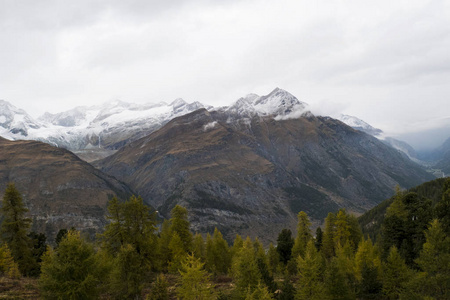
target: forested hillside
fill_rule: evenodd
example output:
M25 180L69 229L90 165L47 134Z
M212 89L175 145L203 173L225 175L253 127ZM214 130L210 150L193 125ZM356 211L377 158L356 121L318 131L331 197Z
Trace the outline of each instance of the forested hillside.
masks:
M309 216L302 210L297 216L297 229L295 233L286 228L278 234L277 243L265 248L257 237L237 237L229 245L219 230L205 236L190 231L187 209L178 205L171 210L171 217L158 229L155 217L141 199L133 196L123 203L113 197L108 206L108 224L103 233L98 235L95 241L89 241L75 229L59 232L56 247L45 246L45 236L38 240L34 234L29 232L30 220L25 217L26 209L14 184L7 187L2 202L3 221L1 226L0 269L3 282L15 282L16 286L26 278L35 278L35 284L23 285L25 290L38 287L30 297L49 299L307 299L450 299L450 180L433 182L405 192L399 191L387 206L385 218L381 222L381 230L374 233L380 237L375 243L369 238L365 238L356 218L342 209L327 216L324 227L311 232ZM433 200L423 197L424 193L437 196Z
M364 234L370 236L371 239L376 240L378 235L381 231L381 226L383 223L386 213L387 208L391 205L398 196L401 191L397 190L397 194L390 198L382 202L378 205L368 211L358 218L361 227ZM405 192L416 193L419 197L423 197L431 200L432 207L435 207L438 202L442 199L444 188L445 183L449 180L445 178L440 178L435 180L427 182L416 187L410 189Z

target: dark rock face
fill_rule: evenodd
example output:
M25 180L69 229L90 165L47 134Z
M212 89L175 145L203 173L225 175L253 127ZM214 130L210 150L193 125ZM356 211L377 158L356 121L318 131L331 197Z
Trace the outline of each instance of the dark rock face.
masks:
M296 119L276 120L272 117L232 118L224 112L209 112L203 109L173 120L159 130L126 146L113 155L95 164L102 170L127 183L166 217L173 205L180 204L189 208L191 223L194 231L205 232L217 227L230 239L237 233L263 237L265 241L274 241L280 230L285 227L295 228L297 212L304 209L315 223L322 220L328 212L344 207L353 212L360 213L370 208L392 194L395 186L410 187L430 179L430 175L397 151L368 135L353 129L341 122L330 118L318 117L308 114Z
M0 138L0 192L2 196L7 183L13 182L21 193L33 221L32 230L45 233L50 241L54 238L59 229L73 227L90 234L97 232L103 227L106 221L104 216L106 211L107 201L114 196L124 199L131 195L131 190L124 184L96 169L65 149L56 148L44 143L33 141L10 141Z

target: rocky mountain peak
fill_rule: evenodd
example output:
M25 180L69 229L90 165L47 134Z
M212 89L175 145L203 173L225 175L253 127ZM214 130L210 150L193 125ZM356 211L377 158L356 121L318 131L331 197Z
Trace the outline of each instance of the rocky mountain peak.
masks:
M4 100L0 100L0 135L7 138L12 138L15 134L23 138L28 136L28 132L30 128L35 129L41 128L38 122L37 122L29 115L22 109L17 108L8 102Z

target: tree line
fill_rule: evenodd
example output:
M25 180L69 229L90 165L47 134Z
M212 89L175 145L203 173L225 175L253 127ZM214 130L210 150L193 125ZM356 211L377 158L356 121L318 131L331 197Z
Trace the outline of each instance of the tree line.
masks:
M21 196L13 184L8 185L3 198L1 210L3 217L1 226L0 275L11 278L26 276L38 277L40 295L45 299L174 299L295 299L450 299L450 179L443 186L442 199L434 208L429 200L414 193L398 191L388 209L375 244L369 237L364 237L356 217L342 209L335 213L329 213L323 226L312 232L310 220L305 212L299 212L296 234L285 228L279 233L276 245L270 244L267 248L256 238L236 236L230 245L218 229L205 236L190 231L187 209L178 205L171 210L171 217L163 222L158 230L155 216L139 197L133 196L123 203L114 197L108 204L108 222L103 233L97 235L95 241L89 241L75 229L60 231L54 247L46 245L45 236L29 232L31 222L27 217ZM217 283L228 278L232 281L227 289L220 288Z

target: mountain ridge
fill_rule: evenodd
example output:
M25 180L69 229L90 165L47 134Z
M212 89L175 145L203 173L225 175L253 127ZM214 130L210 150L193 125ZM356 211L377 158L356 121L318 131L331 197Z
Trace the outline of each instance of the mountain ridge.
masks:
M175 204L186 206L192 214L190 221L195 231L210 232L216 226L230 239L235 233L265 236L266 240L274 241L274 234L286 226L295 229L297 211L305 210L316 225L331 211L344 207L359 214L391 194L396 184L410 187L431 177L426 172L398 152L365 133L355 130L339 121L328 117L318 117L306 112L299 118L276 119L274 115L234 118L234 111L201 109L189 114L173 119L160 129L143 138L130 143L111 156L95 163L101 170L118 178L128 184L166 217Z

